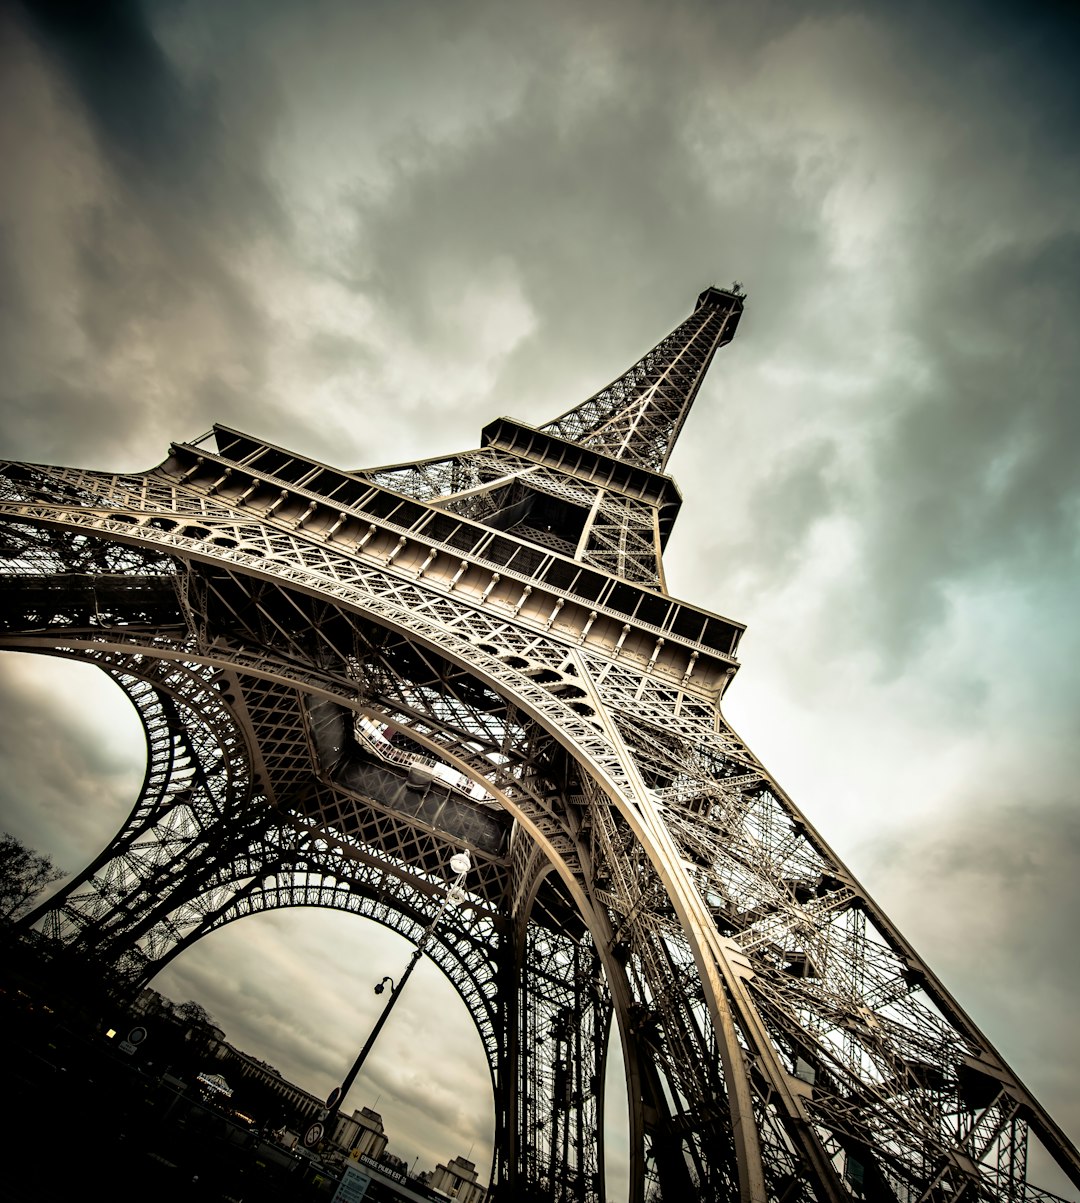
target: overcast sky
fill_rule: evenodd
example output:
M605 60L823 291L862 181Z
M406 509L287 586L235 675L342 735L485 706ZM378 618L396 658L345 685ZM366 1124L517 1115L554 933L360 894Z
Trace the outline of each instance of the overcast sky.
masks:
M1080 337L1080 97L1077 25L1066 6L969 4L482 3L249 0L89 4L58 0L5 6L0 17L0 398L7 458L123 470L146 469L217 420L349 468L476 446L482 424L503 413L539 425L605 384L685 317L703 286L742 280L750 296L736 341L719 355L670 465L686 499L666 560L672 593L749 624L725 713L1060 1123L1080 1138L1077 921L1080 916L1080 626ZM304 913L261 916L207 939L161 976L160 989L203 1003L235 1043L320 1095L338 1080L375 1014L370 982L405 965L409 947L357 919ZM3 655L1 825L75 870L115 831L139 785L142 753L133 718L84 669ZM493 1114L479 1042L453 992L423 964L349 1101L382 1111L395 1153L423 1166L468 1152L488 1172Z

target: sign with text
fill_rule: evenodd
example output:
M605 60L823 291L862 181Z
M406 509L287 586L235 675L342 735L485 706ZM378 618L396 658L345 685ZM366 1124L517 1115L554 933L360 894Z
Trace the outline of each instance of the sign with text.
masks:
M404 1172L399 1171L388 1165L377 1161L366 1154L361 1154L359 1160L364 1163L371 1166L390 1179L404 1185L408 1179Z
M371 1179L369 1175L351 1166L347 1166L336 1192L333 1197L332 1203L357 1203L365 1197Z

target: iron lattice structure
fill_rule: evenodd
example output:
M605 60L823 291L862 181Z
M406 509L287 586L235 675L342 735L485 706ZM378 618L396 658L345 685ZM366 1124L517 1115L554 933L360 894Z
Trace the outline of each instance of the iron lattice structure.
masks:
M254 912L301 904L350 910L418 940L439 909L451 852L470 852L469 907L449 911L427 948L471 1011L490 1066L496 1112L494 1187L496 1198L603 1202L602 1097L609 1033L620 1039L629 1097L631 1199L922 1203L1046 1198L1026 1177L1029 1132L1080 1186L1078 1153L722 716L719 703L736 670L741 625L670 597L661 555L682 499L664 467L715 351L733 337L745 300L739 288L705 290L689 318L610 386L540 429L503 417L485 428L479 450L365 471L342 471L220 425L149 472L124 475L10 463L2 466L3 645L94 661L128 694L145 727L149 752L145 783L128 821L95 860L32 919L56 947L102 965L134 988L205 934Z

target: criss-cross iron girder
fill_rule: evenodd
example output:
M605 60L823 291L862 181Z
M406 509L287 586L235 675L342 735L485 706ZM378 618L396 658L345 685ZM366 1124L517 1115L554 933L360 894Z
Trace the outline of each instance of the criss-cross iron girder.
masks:
M481 450L360 473L342 471L223 427L199 445L177 444L161 469L129 476L7 464L2 471L4 645L86 657L115 675L144 719L150 752L145 786L125 828L38 919L56 941L145 982L165 961L220 924L278 905L322 905L353 911L418 937L438 905L450 849L473 853L469 906L439 933L434 957L469 1006L489 1059L496 1099L495 1188L502 1198L603 1199L602 1103L599 1099L611 1015L622 1046L630 1104L631 1196L757 1200L1035 1198L1024 1160L1030 1130L1078 1183L1077 1152L733 731L719 710L743 627L669 596L660 557L681 499L662 470L713 353L733 335L742 294L708 289L689 318L618 381L543 428L501 418L485 429Z

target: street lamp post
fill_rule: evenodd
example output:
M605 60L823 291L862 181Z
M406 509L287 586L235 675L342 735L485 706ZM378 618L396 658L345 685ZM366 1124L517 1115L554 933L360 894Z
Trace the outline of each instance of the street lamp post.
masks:
M391 991L383 1009L368 1037L341 1084L332 1090L326 1101L327 1121L339 1103L344 1099L356 1078L413 970L422 956L429 941L448 906L459 905L465 898L463 883L472 863L468 851L460 851L450 858L450 868L456 875L446 892L436 914L421 936L401 977L396 985L391 977L385 976L374 988L376 994L384 993L385 983L390 982ZM303 1140L305 1147L313 1148L322 1140L325 1132L322 1120L317 1120L306 1131Z

